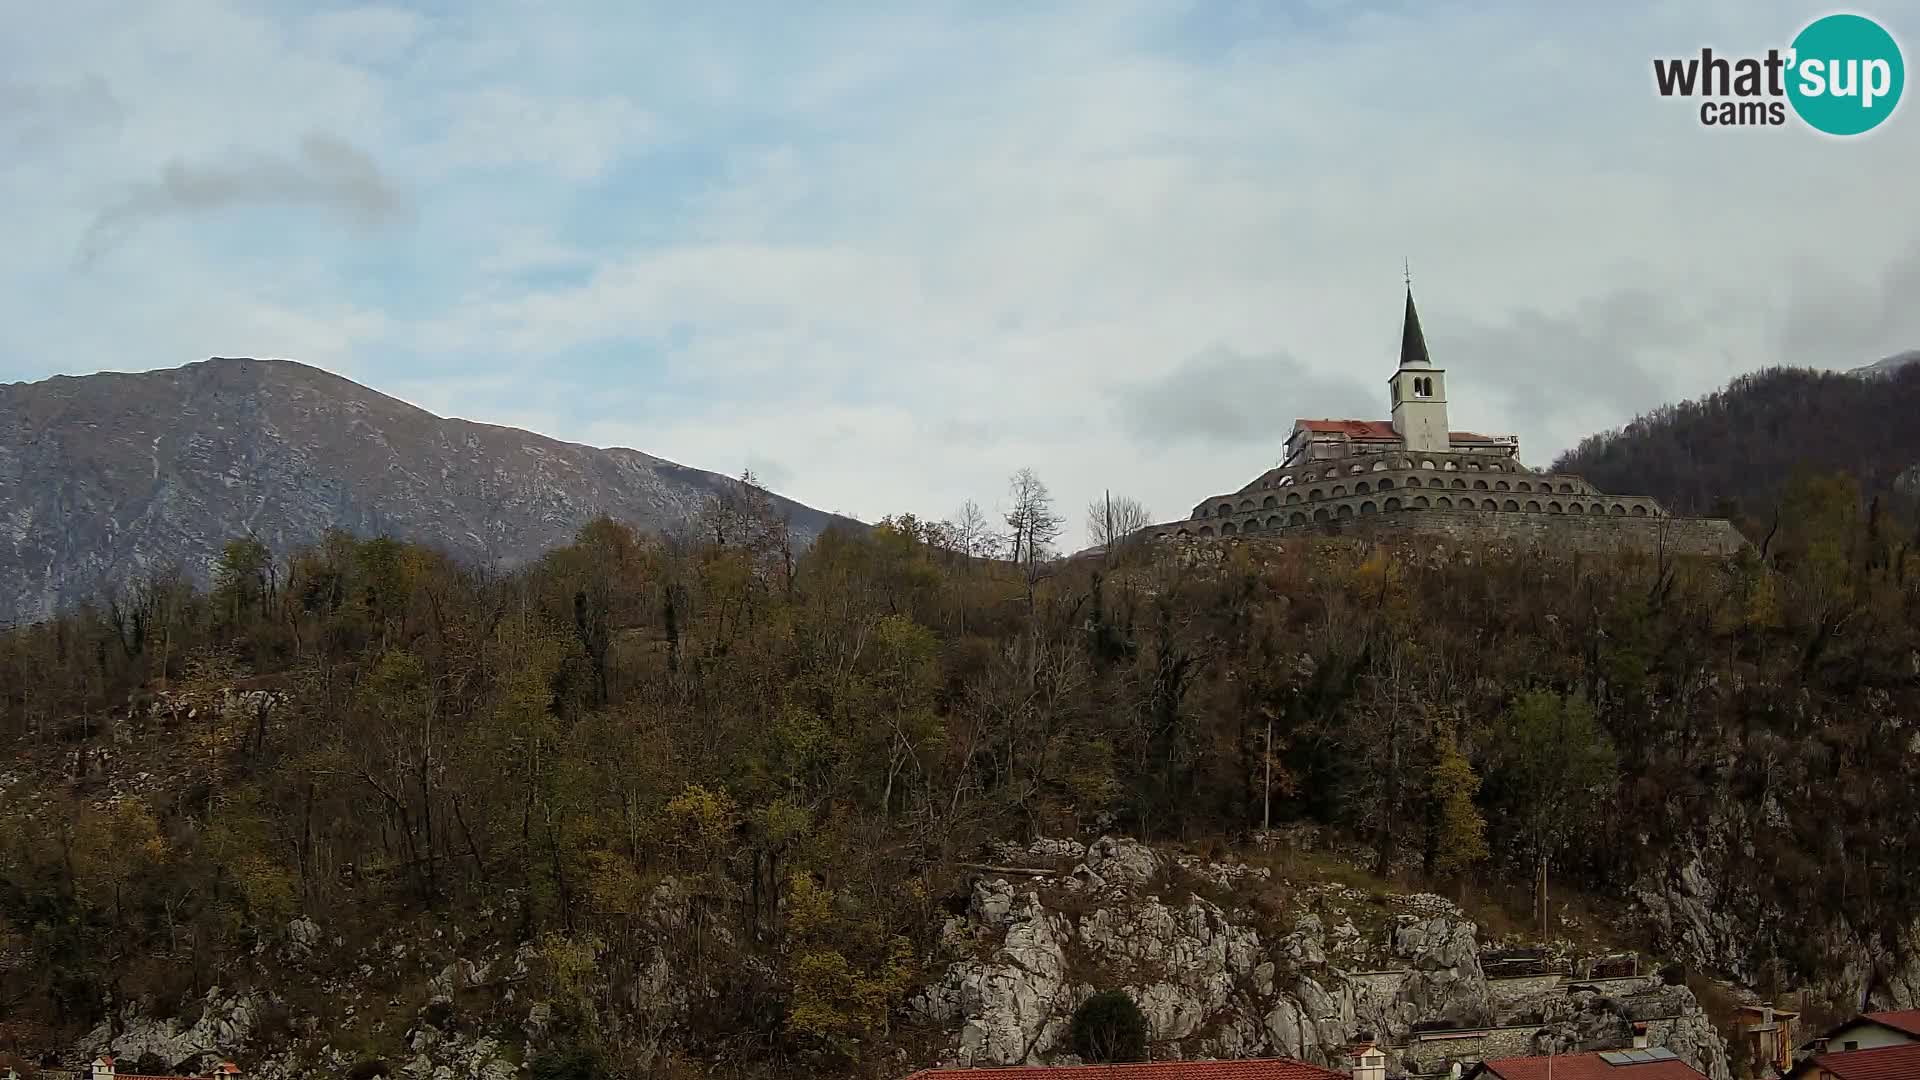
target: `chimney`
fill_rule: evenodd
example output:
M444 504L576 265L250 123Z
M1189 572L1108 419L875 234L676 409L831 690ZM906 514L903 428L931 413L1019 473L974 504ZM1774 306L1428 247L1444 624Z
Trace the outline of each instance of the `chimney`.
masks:
M1356 1044L1349 1052L1351 1080L1386 1080L1386 1054L1369 1041Z
M1632 1048L1637 1049L1646 1049L1649 1045L1648 1028L1646 1022L1636 1022L1633 1026Z
M89 1080L112 1080L115 1076L115 1060L111 1054L103 1054L95 1059L90 1065L88 1074Z

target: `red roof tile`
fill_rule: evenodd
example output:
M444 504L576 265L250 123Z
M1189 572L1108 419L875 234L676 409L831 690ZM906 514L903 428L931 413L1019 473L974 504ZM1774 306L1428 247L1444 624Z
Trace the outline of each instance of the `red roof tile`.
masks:
M1920 1037L1920 1008L1909 1010L1885 1011L1865 1014L1865 1018L1886 1026Z
M1895 1046L1820 1055L1813 1059L1812 1064L1840 1080L1912 1080L1920 1075L1920 1042Z
M1484 1061L1484 1074L1504 1080L1569 1080L1703 1080L1703 1074L1681 1061L1671 1060L1633 1064L1613 1065L1603 1060L1600 1052L1551 1057L1518 1057Z
M925 1070L911 1075L907 1080L1347 1080L1346 1074L1289 1059L1164 1062L1133 1064L1045 1067L1015 1067Z
M1372 439L1400 439L1390 421L1381 421L1326 419L1314 420L1296 419L1296 427L1319 433L1334 434L1346 434L1349 438Z

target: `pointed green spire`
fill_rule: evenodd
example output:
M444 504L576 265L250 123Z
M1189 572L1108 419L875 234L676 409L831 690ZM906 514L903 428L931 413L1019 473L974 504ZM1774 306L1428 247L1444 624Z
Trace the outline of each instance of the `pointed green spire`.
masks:
M1407 294L1400 362L1401 367L1432 367L1409 284Z

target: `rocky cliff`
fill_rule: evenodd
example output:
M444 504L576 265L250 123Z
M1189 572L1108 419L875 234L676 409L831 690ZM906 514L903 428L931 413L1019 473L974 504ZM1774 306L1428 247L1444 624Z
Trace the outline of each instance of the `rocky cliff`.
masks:
M1370 1037L1389 1049L1392 1076L1445 1075L1453 1064L1495 1056L1631 1046L1636 1025L1716 1080L1729 1078L1727 1047L1689 990L1648 975L1582 978L1590 966L1578 957L1548 956L1540 972L1490 977L1481 961L1489 942L1461 909L1438 895L1377 893L1327 881L1286 880L1267 867L1167 853L1122 838L1102 837L1089 844L1064 839L1001 847L997 857L1020 865L979 873L960 912L943 925L922 986L896 1019L895 1073L921 1066L1073 1063L1067 1031L1075 1007L1099 989L1124 988L1150 1020L1155 1058L1291 1056L1330 1064L1355 1037ZM379 1066L417 1080L509 1080L552 1045L552 1007L530 992L553 959L533 943L511 944L512 911L505 904L463 920L391 932L354 950L316 917L301 916L255 957L275 978L246 993L217 989L166 1021L126 1009L67 1052L76 1059L109 1048L128 1059L149 1055L173 1063L238 1053L261 1080L370 1069L363 1044L369 1034L406 1051ZM649 962L625 974L603 972L581 990L619 1016L620 1040L644 1068L728 983L754 975L689 961L682 945L699 906L676 882L654 887L633 930L653 941Z
M568 540L579 527L601 513L649 530L679 526L736 481L628 449L595 449L509 428L442 418L315 368L282 360L213 359L177 368L136 374L107 373L0 386L0 625L37 619L150 571L178 565L202 582L226 540L251 533L277 552L315 541L330 528L428 543L475 562L514 565ZM774 500L803 544L836 519L787 499Z

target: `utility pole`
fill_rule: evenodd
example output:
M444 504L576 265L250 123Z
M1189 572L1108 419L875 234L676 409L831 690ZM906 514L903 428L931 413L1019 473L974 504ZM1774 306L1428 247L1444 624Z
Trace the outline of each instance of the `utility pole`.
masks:
M1263 792L1263 816L1262 845L1264 849L1270 842L1271 830L1270 810L1271 806L1271 778L1273 759L1272 734L1273 715L1271 709L1263 709L1266 721L1265 752Z

